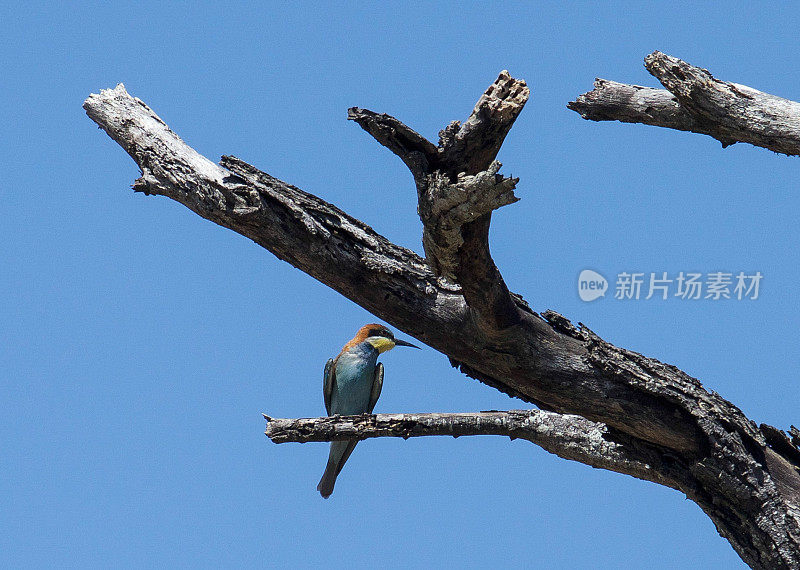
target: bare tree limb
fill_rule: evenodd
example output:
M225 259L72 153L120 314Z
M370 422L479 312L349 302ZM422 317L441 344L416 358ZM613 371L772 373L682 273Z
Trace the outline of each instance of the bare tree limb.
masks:
M620 83L596 77L593 90L579 96L575 101L568 103L567 107L577 112L585 119L595 121L617 121L629 123L639 123L714 136L714 131L704 129L689 112L682 108L675 97L667 90Z
M530 92L524 81L513 78L504 70L478 101L465 123L453 122L440 132L439 146L435 146L394 117L356 108L349 109L349 118L356 122L404 161L414 176L418 197L418 211L423 224L423 244L428 262L436 275L459 285L477 326L489 334L517 324L520 318L518 305L510 293L490 255L488 235L492 210L517 201L512 191L517 180L497 175L500 165L494 160L508 132L527 101Z
M353 107L348 110L348 119L354 121L370 134L381 144L386 147L403 160L413 174L415 179L424 177L427 173L431 163L437 161L438 148L421 135L398 120L386 114L380 114L364 109Z
M144 104L119 87L90 96L84 104L87 114L129 153L143 171L134 189L173 198L203 217L242 234L366 308L380 318L447 355L464 372L500 390L561 414L577 415L608 428L607 432L658 455L659 461L646 462L702 507L746 562L757 568L790 568L800 566L800 467L781 439L761 431L740 410L679 369L609 344L584 326L577 327L556 312L534 313L517 296L510 294L488 253L488 214L463 223L453 271L455 283L435 273L427 262L408 250L394 244L334 206L232 157L223 157L221 168L193 151ZM390 120L392 131L380 131L386 116L372 114L373 128L395 149L412 148L406 158L425 158L424 176L446 176L451 188L431 197L432 208L447 212L451 192L457 192L459 183L470 186L469 192L489 192L486 203L508 200L507 190L491 195L504 180L494 177L494 184L476 183L480 177L491 182L493 157L528 95L523 83L502 74L464 125L445 130L436 152L441 168L430 167L431 148L408 128ZM466 176L479 176L468 184Z
M594 90L580 96L567 106L588 120L601 121L612 120L640 123L709 135L720 141L723 146L744 142L789 155L800 155L800 103L756 90L749 87L716 79L708 71L657 51L645 57L645 68L661 82L667 91L618 83L596 78Z
M573 411L596 421L604 421L667 447L688 451L699 446L695 427L665 419L673 412L619 417L618 408L623 400L630 409L641 409L642 399L662 397L641 392L640 386L604 378L589 357L591 347L606 345L587 330L569 335L532 313L521 311L522 321L502 336L487 337L478 325L458 287L441 282L415 253L397 246L337 208L232 157L223 157L222 169L201 156L177 137L144 103L129 96L122 87L87 98L87 112L134 157L144 174L133 186L139 191L171 197L206 218L247 236L277 255L337 290L395 326L448 355L480 378L518 397L561 411ZM684 375L673 378L677 390L693 390L700 384Z
M560 457L595 467L622 473L678 489L677 483L670 479L670 467L664 460L660 450L600 423L590 421L580 416L566 415L540 410L514 410L465 413L386 414L289 419L278 419L263 415L267 421L266 434L274 443L300 442L321 442L382 437L465 436L490 435L527 440Z

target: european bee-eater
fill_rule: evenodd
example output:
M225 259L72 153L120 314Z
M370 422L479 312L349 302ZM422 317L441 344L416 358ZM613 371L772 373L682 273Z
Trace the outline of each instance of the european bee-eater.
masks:
M325 407L328 415L353 415L372 412L381 392L384 374L383 365L377 362L378 355L397 346L406 346L420 348L412 344L395 338L392 332L381 324L367 324L359 329L354 338L347 343L336 357L327 361L324 371L324 383L323 387ZM317 487L322 497L327 498L332 494L337 477L358 441L332 441L326 469Z

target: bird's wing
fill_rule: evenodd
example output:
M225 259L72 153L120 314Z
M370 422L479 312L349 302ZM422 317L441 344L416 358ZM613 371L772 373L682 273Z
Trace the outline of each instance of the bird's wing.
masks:
M331 403L335 380L335 372L334 359L329 359L325 365L324 374L323 394L326 411L329 416L331 415Z
M374 408L381 393L384 375L384 368L381 362L376 364L369 402L367 413L372 413Z

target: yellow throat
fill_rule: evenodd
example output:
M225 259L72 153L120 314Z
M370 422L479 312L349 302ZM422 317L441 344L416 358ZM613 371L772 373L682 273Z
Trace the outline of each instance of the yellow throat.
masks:
M366 340L381 353L388 351L395 347L395 342L389 338L381 337L370 337L366 339Z

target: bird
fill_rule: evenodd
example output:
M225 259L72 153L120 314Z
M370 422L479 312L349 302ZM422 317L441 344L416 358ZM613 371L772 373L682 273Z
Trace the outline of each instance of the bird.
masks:
M397 346L419 347L408 342L395 338L392 332L385 326L373 323L362 326L353 338L347 342L336 357L328 360L324 369L323 393L325 406L328 416L341 415L371 414L380 395L383 383L384 371L383 364L376 362L379 355ZM322 497L326 499L332 494L336 479L357 443L357 440L332 442L325 471L317 487Z

